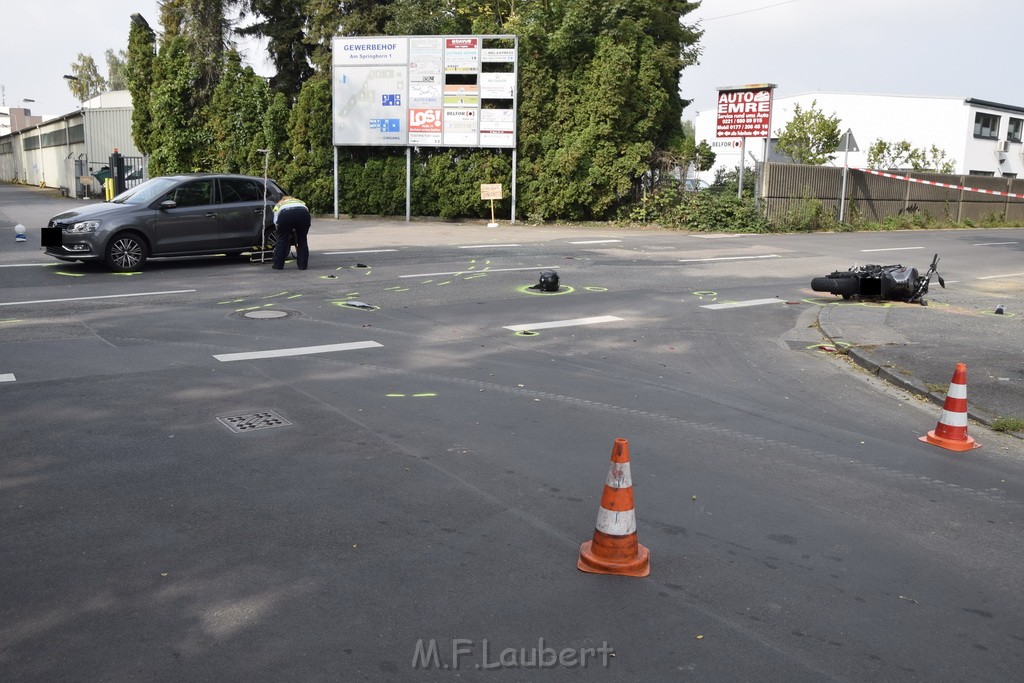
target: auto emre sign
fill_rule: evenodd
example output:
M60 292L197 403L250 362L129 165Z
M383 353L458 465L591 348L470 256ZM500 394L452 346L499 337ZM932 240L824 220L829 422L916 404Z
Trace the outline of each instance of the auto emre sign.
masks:
M716 138L744 138L748 137L763 138L770 138L770 126L773 84L762 84L720 89L718 94Z

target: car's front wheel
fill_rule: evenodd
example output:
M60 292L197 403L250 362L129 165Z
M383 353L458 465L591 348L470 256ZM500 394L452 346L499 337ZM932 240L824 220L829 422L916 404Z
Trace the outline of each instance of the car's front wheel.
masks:
M147 249L143 240L139 235L129 232L125 232L114 236L107 245L105 260L109 268L115 272L128 272L140 269L147 257Z

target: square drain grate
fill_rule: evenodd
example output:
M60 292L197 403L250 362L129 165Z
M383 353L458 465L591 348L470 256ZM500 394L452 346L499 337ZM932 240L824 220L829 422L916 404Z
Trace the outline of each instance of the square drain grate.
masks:
M239 433L290 425L293 424L272 410L264 411L239 415L217 417L216 419L234 433Z

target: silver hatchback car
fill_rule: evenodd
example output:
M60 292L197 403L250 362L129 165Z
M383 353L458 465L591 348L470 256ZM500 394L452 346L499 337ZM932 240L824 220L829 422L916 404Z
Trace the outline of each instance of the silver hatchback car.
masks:
M54 216L42 230L41 242L46 254L65 261L103 260L115 273L139 270L148 257L190 256L216 254L240 255L244 252L272 248L274 239L271 209L284 192L275 182L255 177L225 174L185 174L154 178L129 189L108 202L84 206Z

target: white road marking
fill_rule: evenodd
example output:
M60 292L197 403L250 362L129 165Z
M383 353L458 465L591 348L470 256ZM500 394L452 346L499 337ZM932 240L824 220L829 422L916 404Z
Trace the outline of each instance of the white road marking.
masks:
M383 345L373 341L357 342L294 348L270 350L257 352L247 352L223 354L217 354L212 357L218 360L224 362L296 356L378 347Z
M524 267L495 269L473 270L465 270L419 274L401 275L398 278L430 277L451 275L474 274L479 274L501 272L539 270L552 270L556 268L555 266L538 266L536 267Z
M718 257L699 259L692 259L678 260L682 263L697 262L731 261L735 260L762 259L771 258L779 258L779 255L773 254L766 255L746 256Z
M623 241L619 239L607 239L603 240L574 241L569 244L579 245L596 244L617 243L621 243Z
M52 263L32 263L10 264L0 264L0 268L15 267L51 267L61 265L61 264L54 262Z
M389 248L387 249L366 250L352 251L344 251L328 252L324 252L325 255L333 255L356 254L385 253L383 252L395 252L399 250Z
M744 234L703 234L701 235L692 235L695 237L705 239L716 239L731 238L748 236Z
M977 279L982 280L994 279L1001 278L1016 277L1020 277L1024 276L1024 273L1016 273L1014 274L994 275L990 276L986 276L977 278Z
M53 299L10 302L0 302L0 306L9 306L48 303L94 300L133 297L165 295L172 294L193 293L198 290L193 289L186 290L176 290L153 292L138 293L111 295L102 295L87 297L76 297L60 299Z
M765 299L751 300L728 303L724 303L712 304L700 306L702 308L714 310L745 307L756 306L777 303L784 303L785 300L777 298L767 298Z
M461 245L456 248L463 249L489 248L494 247L518 247L522 245L518 244L511 243L513 244L490 244L468 245Z
M1018 241L1010 241L1006 242L981 243L974 243L973 246L986 246L1007 245L1018 244Z
M0 382L12 382L16 381L15 375L12 373L7 373L5 374L0 374Z
M620 321L624 319L614 316L600 316L594 317L565 320L507 326L503 328L515 331L533 331L537 330L593 324L608 322Z
M903 250L915 250L924 249L924 246L916 246L914 247L885 248L875 249L865 249L859 250L862 252L883 252Z

